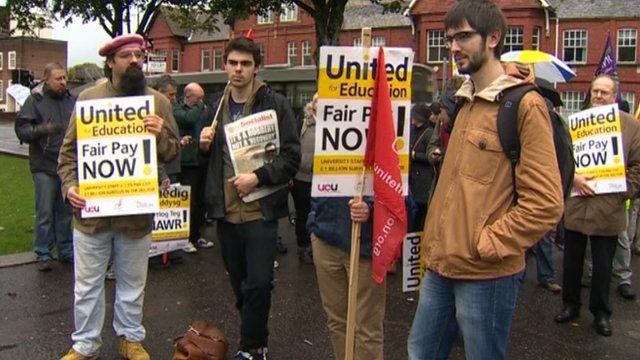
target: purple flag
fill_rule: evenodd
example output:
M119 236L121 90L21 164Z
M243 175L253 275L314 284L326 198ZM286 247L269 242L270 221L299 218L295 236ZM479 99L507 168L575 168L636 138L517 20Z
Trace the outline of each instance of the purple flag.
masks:
M596 77L602 74L605 74L613 76L617 78L616 62L615 55L613 51L612 42L610 32L607 37L605 48L600 61L596 69L595 74Z

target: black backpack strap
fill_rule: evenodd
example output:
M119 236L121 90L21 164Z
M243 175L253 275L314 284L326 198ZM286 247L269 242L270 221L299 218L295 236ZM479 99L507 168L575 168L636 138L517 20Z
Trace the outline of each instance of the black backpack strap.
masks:
M455 122L455 120L459 112L464 105L465 101L464 99L460 98L458 98L455 104L455 108L453 113L449 120L448 124L447 131L450 135L452 133ZM443 110L441 111L445 111L447 110Z
M537 90L536 86L532 84L526 84L504 90L501 94L500 103L497 120L497 128L500 141L503 151L509 160L511 164L513 184L513 191L514 195L513 199L514 205L517 201L518 195L516 190L515 175L515 169L520 157L521 145L518 132L518 110L521 99L526 93L533 90Z

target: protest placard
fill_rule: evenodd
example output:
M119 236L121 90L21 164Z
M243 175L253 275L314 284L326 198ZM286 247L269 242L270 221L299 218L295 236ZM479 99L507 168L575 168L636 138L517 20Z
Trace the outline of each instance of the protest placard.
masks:
M320 49L320 62L316 128L316 136L312 185L312 196L352 196L359 195L360 177L366 145L366 138L371 108L378 53L378 48L342 47L329 47L325 46ZM411 103L411 71L413 64L413 50L406 48L385 48L385 66L389 85L395 129L397 138L391 151L397 151L400 160L403 194L407 195L408 183L410 107ZM364 195L373 195L372 174L370 170L365 181Z
M190 212L191 190L190 186L171 185L166 189L160 190L159 194L160 210L154 215L154 219L152 233L152 241L149 252L149 257L180 249L184 247L189 240L190 232Z
M272 162L279 152L280 147L278 126L277 121L277 113L273 110L268 110L241 118L231 123L225 125L225 132L226 140L235 174L245 174L250 173L266 164ZM245 202L248 202L256 200L266 196L286 186L262 186L257 188L252 192L241 199Z
M402 266L403 270L402 275L402 282L403 292L407 292L418 291L423 277L426 270L426 266L423 242L422 232L418 232L414 233L408 233L403 242L403 248L402 253L403 257Z
M570 133L573 141L573 148L576 170L575 175L591 175L595 178L588 182L597 194L626 192L625 164L621 130L620 115L617 104L611 104L592 108L570 115L569 120ZM577 192L573 190L571 196L578 196Z
M143 123L143 117L154 112L154 100L152 96L137 96L78 101L75 110L77 133L77 148L79 192L86 200L86 205L81 214L83 218L154 213L159 211L156 147L156 137L149 133Z

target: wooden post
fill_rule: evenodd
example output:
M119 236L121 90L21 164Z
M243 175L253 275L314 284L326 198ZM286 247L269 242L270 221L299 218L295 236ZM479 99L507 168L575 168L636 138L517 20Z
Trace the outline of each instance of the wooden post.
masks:
M357 306L359 263L361 228L361 223L357 222L352 222L350 261L349 278L348 305L345 348L345 360L354 360L355 336ZM363 28L361 37L364 50L364 57L368 61L368 50L371 45L371 28ZM363 197L364 184L365 180L365 166L363 164L359 187L360 194L354 198L357 201L361 201Z

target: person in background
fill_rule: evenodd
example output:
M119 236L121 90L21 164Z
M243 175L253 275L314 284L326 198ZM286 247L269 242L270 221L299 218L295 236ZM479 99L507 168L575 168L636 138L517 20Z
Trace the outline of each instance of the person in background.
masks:
M58 260L63 263L73 263L73 241L71 224L72 208L63 198L60 178L57 174L58 154L75 105L76 98L70 94L67 88L67 71L60 63L50 63L45 66L42 82L32 91L19 112L15 124L15 131L19 141L29 143L29 162L35 188L35 217L33 247L39 271L51 270L54 256L52 252L57 246Z
M295 231L298 248L298 255L299 261L303 264L313 264L313 259L311 242L306 225L310 209L311 195L311 185L313 169L313 162L315 143L316 115L318 94L313 95L313 100L305 106L300 138L301 152L301 161L298 171L294 177L291 192L294 201L296 216L295 227Z
M410 149L410 163L409 178L410 200L416 208L411 217L409 232L422 231L427 210L427 206L429 198L430 189L434 179L435 170L428 160L427 147L433 133L436 120L436 116L431 109L437 106L428 106L424 103L416 103L413 108L411 114Z

